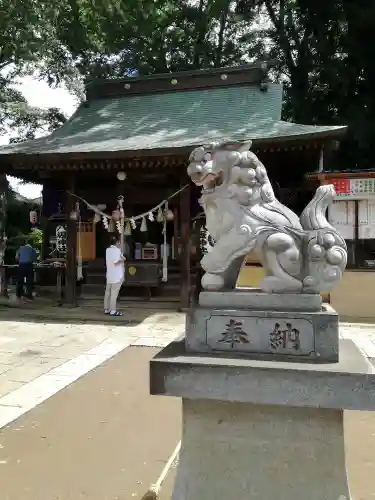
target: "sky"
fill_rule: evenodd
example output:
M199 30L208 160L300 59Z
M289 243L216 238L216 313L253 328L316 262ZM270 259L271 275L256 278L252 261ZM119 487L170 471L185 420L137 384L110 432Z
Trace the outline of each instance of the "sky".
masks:
M71 116L77 107L77 99L69 93L65 88L58 88L54 89L49 87L45 82L39 81L32 77L25 77L20 80L18 88L24 95L30 104L30 105L42 108L57 107L61 109L67 116ZM38 185L30 184L20 185L20 181L11 177L8 177L11 187L15 189L22 195L30 199L34 199L40 196L42 187ZM8 143L8 137L0 137L0 145Z

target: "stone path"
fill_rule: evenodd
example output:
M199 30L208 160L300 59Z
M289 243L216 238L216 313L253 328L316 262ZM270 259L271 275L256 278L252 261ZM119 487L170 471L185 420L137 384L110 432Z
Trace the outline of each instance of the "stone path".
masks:
M135 310L127 312L122 324L106 325L82 323L76 324L0 321L0 428L17 418L116 354L129 346L163 347L175 338L183 334L185 326L185 314L175 312L148 312ZM375 325L355 324L342 323L340 331L340 336L354 340L368 358L375 358Z
M375 360L375 324L365 324L345 323L340 324L340 336L344 338L348 338L354 341L357 345L371 361Z
M130 345L162 347L184 332L185 314L164 312L153 313L145 317L144 313L135 312L128 313L123 325L70 324L0 321L0 428L17 418Z

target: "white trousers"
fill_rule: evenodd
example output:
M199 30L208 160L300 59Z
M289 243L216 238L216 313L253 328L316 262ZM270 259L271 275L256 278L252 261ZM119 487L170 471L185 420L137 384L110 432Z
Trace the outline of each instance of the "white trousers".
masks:
M120 282L112 283L107 283L106 286L104 300L104 309L113 313L116 311L118 295L122 285L123 281L118 281Z

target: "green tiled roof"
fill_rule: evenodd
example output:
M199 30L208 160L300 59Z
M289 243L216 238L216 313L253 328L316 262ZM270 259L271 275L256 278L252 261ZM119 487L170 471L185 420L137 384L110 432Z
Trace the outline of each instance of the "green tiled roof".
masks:
M85 153L148 150L189 147L217 140L233 140L240 139L267 140L334 133L345 129L345 127L299 125L281 121L282 86L272 83L266 91L261 91L259 85L231 86L201 90L161 93L150 95L139 95L104 98L90 101L80 106L72 118L51 135L35 140L0 148L0 156L11 154Z

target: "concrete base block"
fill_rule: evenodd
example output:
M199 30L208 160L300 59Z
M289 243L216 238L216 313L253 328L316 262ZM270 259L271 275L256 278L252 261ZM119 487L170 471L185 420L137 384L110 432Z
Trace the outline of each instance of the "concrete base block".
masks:
M259 360L207 355L197 355L186 352L183 341L173 342L154 357L150 364L150 394L180 397L191 400L205 399L266 405L279 405L284 406L375 411L375 375L372 365L352 341L340 339L340 361L336 363L305 363Z
M338 344L339 335L338 326L338 314L326 303L323 308L313 311L309 310L269 309L259 309L208 307L200 305L190 311L187 318L186 329L186 350L193 353L222 354L245 357L264 356L274 359L278 357L294 360L337 362L339 357ZM233 302L235 297L239 298L251 296L256 299L259 294L239 294L232 292L227 295ZM282 299L281 295L268 294L273 301ZM207 293L204 297L211 300L214 293ZM217 293L216 298L222 298L225 294ZM305 299L310 297L301 295L297 297ZM311 310L317 305L312 302ZM307 305L304 299L300 305Z
M347 483L343 431L343 415L341 410L331 410L258 405L208 400L195 400L183 399L183 437L178 470L172 500L249 500L350 500L350 495Z
M242 288L229 291L219 291L215 292L205 291L201 292L199 296L199 303L202 307L222 309L244 309L259 310L317 312L322 310L322 299L319 294L291 293L280 294L263 292L259 289L251 288Z
M183 430L182 447L172 500L351 500L346 474L343 429L343 409L375 411L375 375L371 364L352 341L340 340L340 359L338 363L303 363L193 354L186 351L183 341L172 343L155 356L150 364L151 394L179 397L183 398Z

